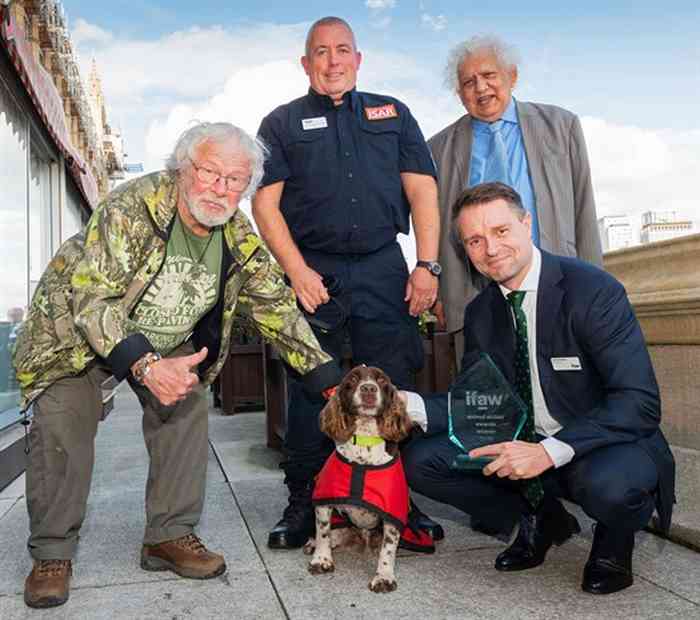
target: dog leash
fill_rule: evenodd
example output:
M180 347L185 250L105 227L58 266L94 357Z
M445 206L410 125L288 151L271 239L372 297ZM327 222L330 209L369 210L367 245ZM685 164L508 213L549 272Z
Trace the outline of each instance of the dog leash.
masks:
M330 298L327 304L334 309L335 315L335 319L332 323L318 318L312 313L307 312L299 300L297 302L298 308L303 313L307 323L325 334L330 334L340 331L346 324L348 320L348 311L339 299L343 291L342 281L336 276L331 274L322 274L322 280ZM291 287L291 282L288 276L285 275L284 280L286 285Z

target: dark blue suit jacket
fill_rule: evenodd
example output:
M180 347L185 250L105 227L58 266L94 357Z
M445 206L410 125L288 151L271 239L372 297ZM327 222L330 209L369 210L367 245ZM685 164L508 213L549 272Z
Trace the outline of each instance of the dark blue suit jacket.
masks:
M659 482L656 504L663 529L669 527L674 498L675 468L673 457L659 426L661 412L658 386L642 333L622 285L615 278L598 268L576 259L557 256L542 251L542 266L538 290L536 344L538 370L542 389L549 412L563 427L556 437L574 448L576 459L597 448L634 441L651 456L658 468ZM510 308L497 284L493 282L466 307L464 326L465 352L463 368L478 351L488 353L509 381L514 382L515 332ZM444 397L427 398L429 425L433 420L440 426L446 414ZM575 371L555 371L551 360L558 357L578 357L583 369Z

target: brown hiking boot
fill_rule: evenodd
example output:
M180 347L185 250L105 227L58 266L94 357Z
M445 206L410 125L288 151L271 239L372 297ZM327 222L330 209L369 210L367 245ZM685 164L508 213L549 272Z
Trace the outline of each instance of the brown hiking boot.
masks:
M167 541L154 545L143 545L141 556L141 566L144 570L155 571L170 570L183 577L198 579L208 579L224 574L226 566L223 556L209 551L195 534L189 534L174 540Z
M69 599L70 583L70 578L72 574L71 560L35 560L33 569L25 581L24 598L26 605L35 608L44 608L55 607L63 604Z

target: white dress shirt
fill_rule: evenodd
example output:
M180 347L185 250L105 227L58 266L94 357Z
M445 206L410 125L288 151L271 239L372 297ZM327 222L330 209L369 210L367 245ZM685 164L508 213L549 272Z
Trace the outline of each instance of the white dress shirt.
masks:
M563 428L550 414L546 404L540 383L536 351L536 315L538 288L541 270L541 252L533 246L533 259L529 270L518 290L526 292L522 305L527 321L527 326L531 382L536 433L546 437L540 442L557 468L569 463L575 455L574 449L568 444L555 438L556 433ZM412 392L407 392L407 408L409 416L426 431L428 420L424 401L419 394ZM505 297L512 291L499 284L501 291Z

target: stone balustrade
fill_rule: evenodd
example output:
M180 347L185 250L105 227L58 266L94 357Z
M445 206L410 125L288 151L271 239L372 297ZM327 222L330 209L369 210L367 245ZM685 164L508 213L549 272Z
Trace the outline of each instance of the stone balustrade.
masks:
M641 325L652 359L660 389L662 401L662 428L672 447L677 463L677 504L670 536L700 549L700 234L610 252L604 256L605 268L624 284Z

